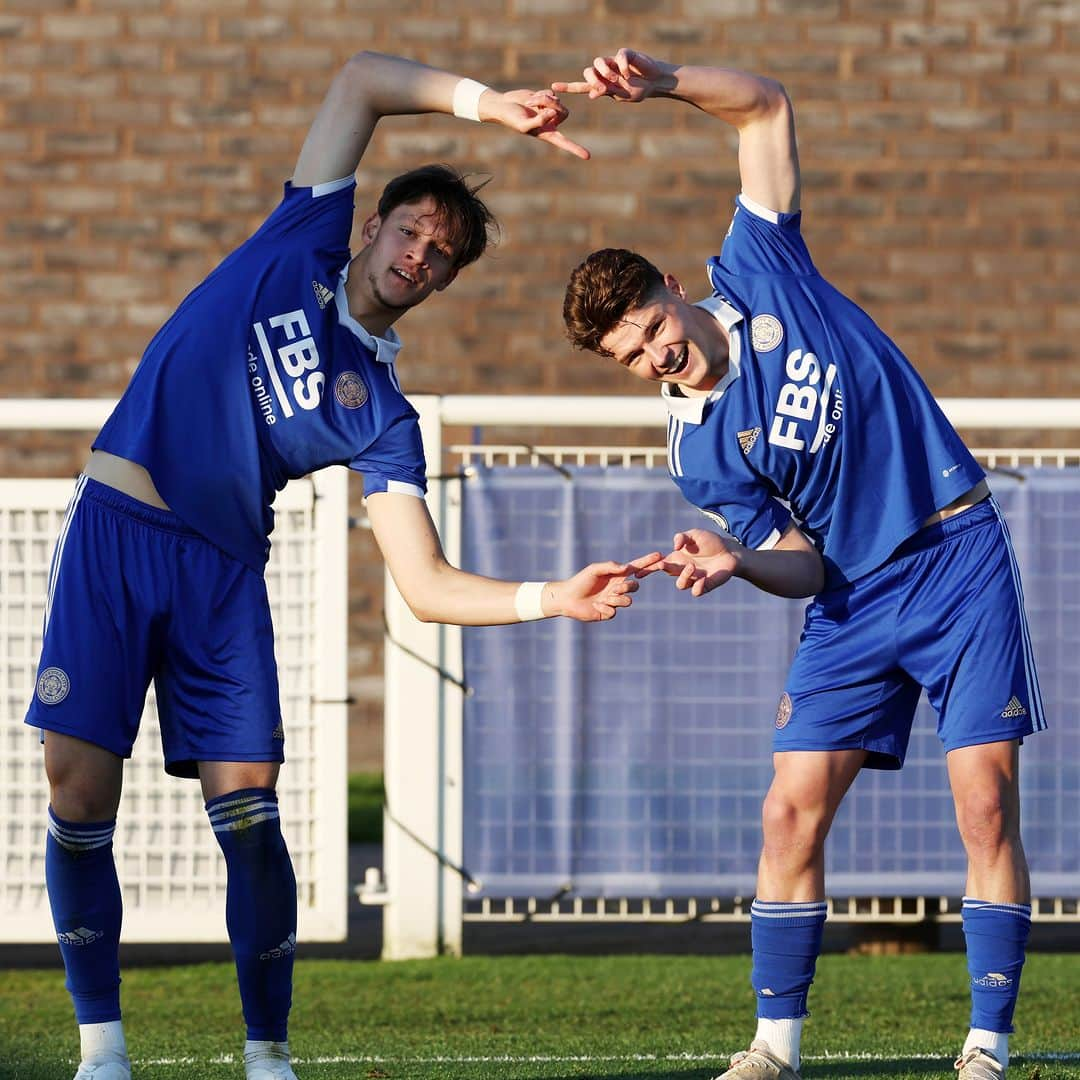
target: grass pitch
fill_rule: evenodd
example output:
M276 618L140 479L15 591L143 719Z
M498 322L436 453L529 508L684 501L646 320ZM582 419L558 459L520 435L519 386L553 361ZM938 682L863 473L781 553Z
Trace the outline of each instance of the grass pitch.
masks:
M297 962L291 1043L300 1080L533 1080L656 1080L706 1080L722 1071L728 1055L744 1046L754 1028L748 957L642 956L475 957L394 963L313 960ZM810 1002L814 1015L804 1034L804 1076L809 1080L887 1077L909 1080L953 1077L952 1062L966 1029L968 1002L964 958L958 954L879 957L823 956ZM239 1080L243 1032L232 966L205 964L182 967L131 969L124 977L125 1023L137 1080ZM5 971L0 977L0 1079L70 1080L76 1064L77 1037L60 970ZM1080 954L1029 956L1017 1017L1010 1080L1080 1080Z

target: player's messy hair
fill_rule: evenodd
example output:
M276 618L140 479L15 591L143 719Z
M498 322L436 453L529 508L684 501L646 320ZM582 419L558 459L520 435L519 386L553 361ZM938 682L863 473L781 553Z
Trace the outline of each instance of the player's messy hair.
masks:
M455 254L454 268L459 269L479 259L490 244L497 242L498 224L493 214L476 193L489 182L490 176L473 185L453 167L443 164L427 164L395 177L386 184L377 206L377 213L384 218L400 205L414 203L426 197L431 197L438 207L447 236Z
M654 265L642 256L629 250L608 248L593 252L571 274L563 303L563 316L568 338L576 348L608 356L614 355L601 345L601 340L630 311L642 306L653 292L664 286L664 276Z

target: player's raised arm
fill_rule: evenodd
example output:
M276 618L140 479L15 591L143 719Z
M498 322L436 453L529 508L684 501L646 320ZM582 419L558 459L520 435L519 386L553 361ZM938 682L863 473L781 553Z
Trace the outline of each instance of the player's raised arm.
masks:
M467 625L501 625L560 615L588 622L612 619L619 608L629 607L638 584L634 574L661 560L659 551L627 563L605 562L590 564L568 580L526 583L511 582L470 574L448 564L424 501L408 494L380 493L367 497L366 504L372 529L394 581L413 614L422 621Z
M297 186L309 186L350 176L357 168L378 120L383 116L428 113L446 113L473 120L497 123L514 131L538 138L580 158L588 158L589 152L558 130L569 113L550 89L500 92L477 82L400 57L365 51L352 56L336 75L306 137L292 179Z
M613 55L596 57L584 71L582 81L551 83L557 93L585 94L592 98L608 97L617 102L636 103L652 97L666 97L684 101L736 127L739 133L739 163L743 194L763 206L780 212L793 212L799 208L800 182L793 109L783 86L772 79L725 68L680 65L661 61L634 50L623 48Z

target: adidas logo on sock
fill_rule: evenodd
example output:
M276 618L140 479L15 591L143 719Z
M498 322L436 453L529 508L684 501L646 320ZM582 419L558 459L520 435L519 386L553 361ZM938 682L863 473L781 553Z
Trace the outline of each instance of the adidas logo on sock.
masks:
M268 960L279 959L285 956L295 953L296 945L295 933L290 933L288 937L283 941L278 946L260 954L259 960Z
M991 972L980 978L972 978L972 984L989 988L1005 988L1012 985L1012 979L1001 973L995 973Z
M326 305L334 298L334 293L324 285L317 281L312 280L312 285L315 297L319 305L320 309L325 309Z
M90 929L83 927L67 932L58 932L57 937L60 944L79 946L88 945L104 937L103 931Z
M1002 718L1011 718L1027 715L1027 710L1015 695L1013 694L1004 710L1000 714Z

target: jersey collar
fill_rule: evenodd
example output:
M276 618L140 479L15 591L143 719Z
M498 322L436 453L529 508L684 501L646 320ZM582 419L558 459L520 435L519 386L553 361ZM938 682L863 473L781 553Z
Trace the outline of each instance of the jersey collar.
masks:
M393 364L402 344L401 340L393 326L388 329L385 337L377 337L368 332L350 313L346 291L350 262L346 262L341 271L335 297L339 323L354 334L364 346L373 352L375 359L382 363Z
M689 397L673 396L673 384L661 384L661 395L669 414L675 419L701 425L706 405L720 399L727 388L740 375L741 353L741 332L738 324L742 323L743 317L735 308L720 296L713 296L698 302L695 306L709 312L723 327L729 338L728 369L715 387L706 395Z

